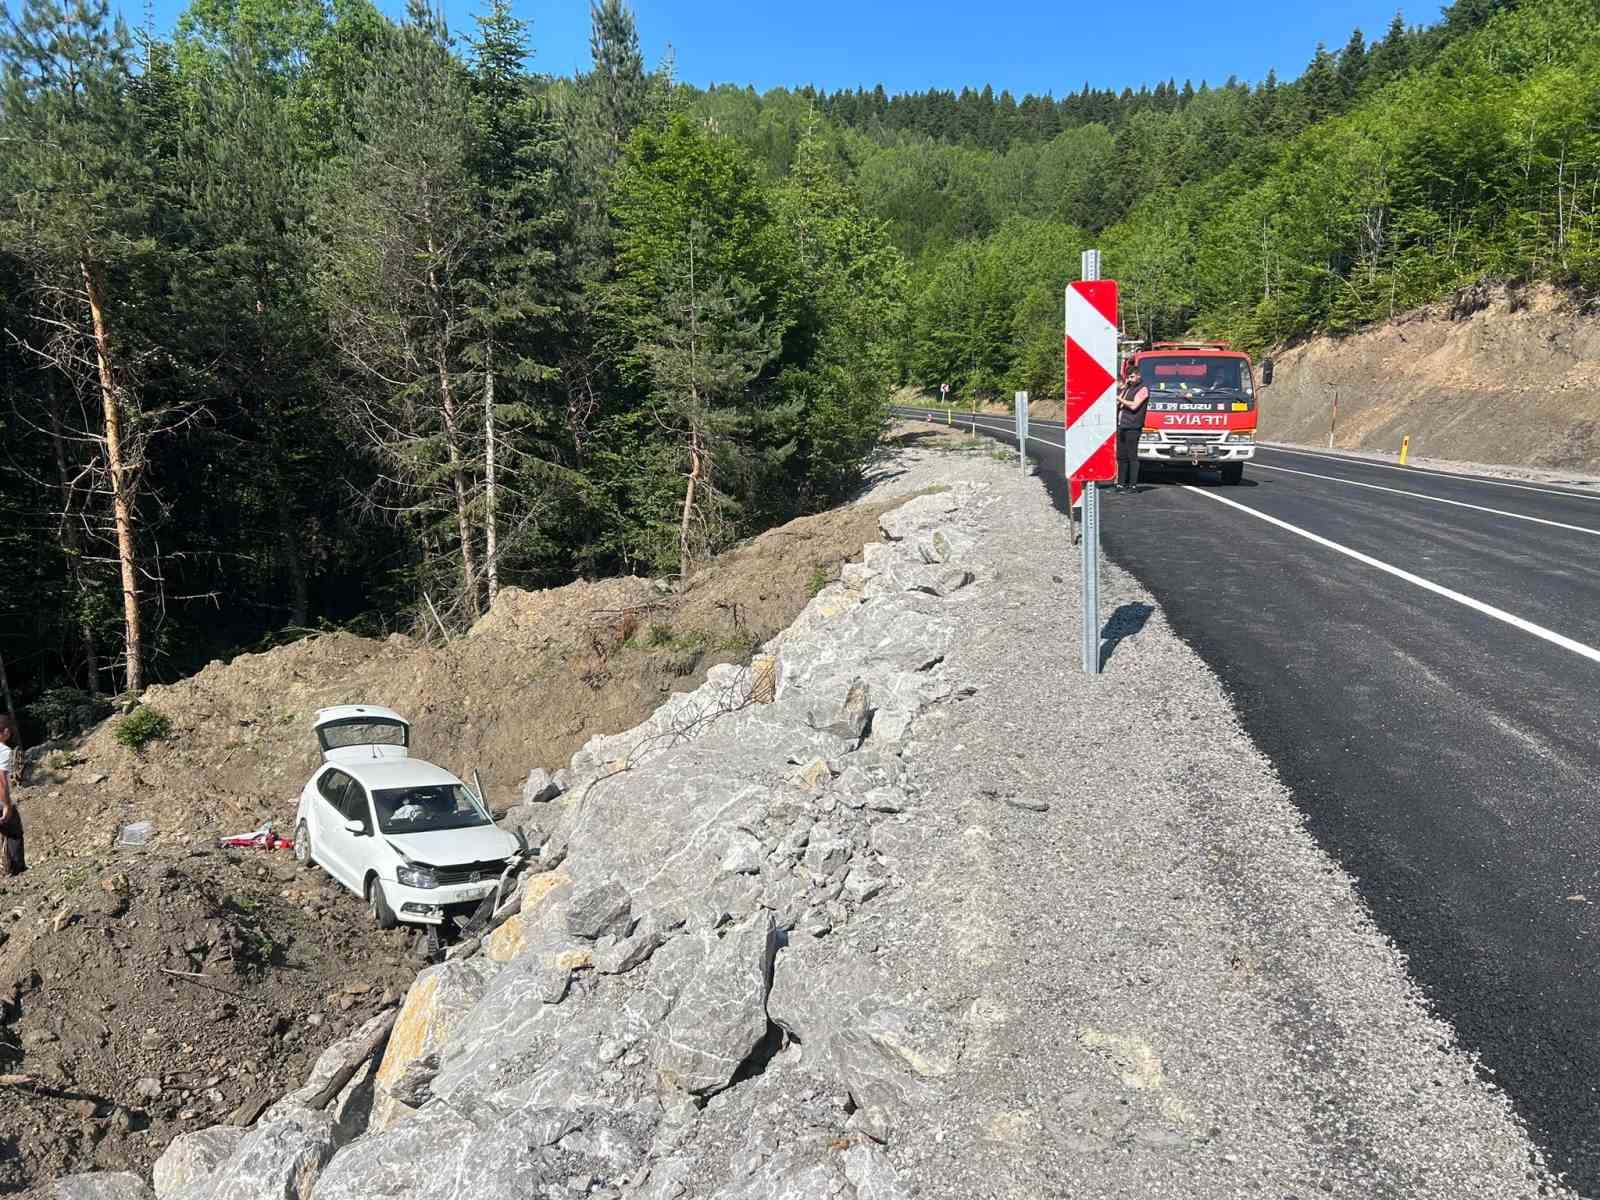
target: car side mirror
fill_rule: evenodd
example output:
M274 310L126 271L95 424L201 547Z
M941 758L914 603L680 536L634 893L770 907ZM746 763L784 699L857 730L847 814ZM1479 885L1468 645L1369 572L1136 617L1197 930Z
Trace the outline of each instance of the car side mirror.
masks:
M1261 361L1261 386L1265 387L1269 385L1273 382L1274 370L1274 362L1270 357Z
M366 834L366 828L364 823L358 820L348 820L343 824L346 831L354 835L361 836Z

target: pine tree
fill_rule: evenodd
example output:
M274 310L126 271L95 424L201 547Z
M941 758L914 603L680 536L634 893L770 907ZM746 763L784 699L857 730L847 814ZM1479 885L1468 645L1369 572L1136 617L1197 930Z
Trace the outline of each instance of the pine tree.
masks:
M695 221L671 267L674 282L664 294L659 312L648 321L638 350L651 369L651 393L659 423L673 435L682 458L684 485L679 513L678 571L685 578L698 560L728 541L730 497L718 473L718 460L730 457L750 421L747 390L778 354L781 342L778 332L762 321L754 289L711 274L705 228Z
M1369 70L1372 75L1383 81L1395 78L1405 73L1409 65L1411 36L1406 27L1402 13L1397 11L1383 40L1373 47L1370 55Z
M490 10L477 18L470 89L476 137L472 165L482 197L482 238L467 276L468 291L466 360L480 371L483 427L485 566L488 600L492 604L499 588L502 551L500 532L502 473L514 464L506 460L508 422L527 432L537 424L538 442L547 443L553 430L533 404L542 386L558 374L555 325L564 288L557 278L558 258L553 245L567 227L567 215L557 197L558 138L540 100L528 90L524 64L528 56L527 24L513 16L508 0L491 0ZM522 466L549 463L529 458ZM516 439L525 447L532 438Z
M1337 72L1342 93L1346 104L1353 100L1367 72L1369 65L1368 51L1362 31L1358 28L1354 31L1338 58Z
M392 495L379 503L408 522L424 546L453 543L458 562L452 609L467 622L480 611L479 557L472 513L472 416L464 404L471 373L464 346L472 331L470 280L485 221L470 168L475 136L465 73L448 52L442 22L426 11L413 9L414 20L392 34L367 87L353 105L353 122L319 196L318 219L325 245L317 282L335 341L357 381L346 393L350 421L384 464ZM426 595L427 579L418 579L420 599Z
M1319 43L1314 56L1295 86L1301 98L1306 119L1313 124L1342 110L1344 106L1344 95L1334 58L1323 43Z
M138 534L138 491L149 424L141 415L135 360L142 317L150 329L160 325L139 287L151 277L158 252L151 235L153 181L142 145L146 137L134 91L129 38L122 21L110 22L105 0L26 0L19 19L0 9L0 61L4 68L4 90L0 94L0 175L9 181L15 198L0 217L0 235L34 280L39 321L29 346L36 358L64 377L71 391L97 396L99 422L79 432L98 448L93 470L104 477L123 598L125 687L132 694L143 690L145 647L141 601L144 571Z

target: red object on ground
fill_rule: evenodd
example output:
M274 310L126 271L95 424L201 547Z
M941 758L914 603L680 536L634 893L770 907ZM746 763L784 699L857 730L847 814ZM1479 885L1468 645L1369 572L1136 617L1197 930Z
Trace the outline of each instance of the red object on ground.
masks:
M273 832L271 824L269 823L257 830L218 838L218 846L229 848L256 848L269 850L292 849L294 842Z

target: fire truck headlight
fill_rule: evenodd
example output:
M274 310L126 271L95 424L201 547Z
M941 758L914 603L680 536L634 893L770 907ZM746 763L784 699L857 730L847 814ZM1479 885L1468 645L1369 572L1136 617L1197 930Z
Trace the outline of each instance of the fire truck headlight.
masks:
M1142 443L1151 443L1159 441L1159 433L1151 431L1146 431L1141 433L1139 440Z
M1254 434L1250 432L1233 432L1228 435L1228 441L1237 444L1253 444L1254 440Z

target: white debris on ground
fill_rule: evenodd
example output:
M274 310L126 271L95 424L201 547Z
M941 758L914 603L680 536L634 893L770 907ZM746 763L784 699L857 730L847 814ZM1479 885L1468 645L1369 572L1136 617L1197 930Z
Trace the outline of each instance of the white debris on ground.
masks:
M1216 682L1122 573L1107 570L1112 653L1105 677L1079 675L1067 528L1037 483L987 454L930 449L900 451L873 498L941 487L882 517L884 535L746 668L726 666L625 735L592 739L555 778L537 777L512 818L545 853L498 928L417 979L390 1029L377 1021L329 1051L306 1086L267 1110L252 1129L186 1135L156 1167L156 1195L190 1200L549 1197L742 1200L895 1200L916 1197L1522 1196L1537 1187L1539 1159L1506 1104L1425 1010L1393 948L1368 922L1348 881L1314 845L1273 772L1240 731ZM149 1197L138 1177L101 1175L58 1181L60 1197Z

